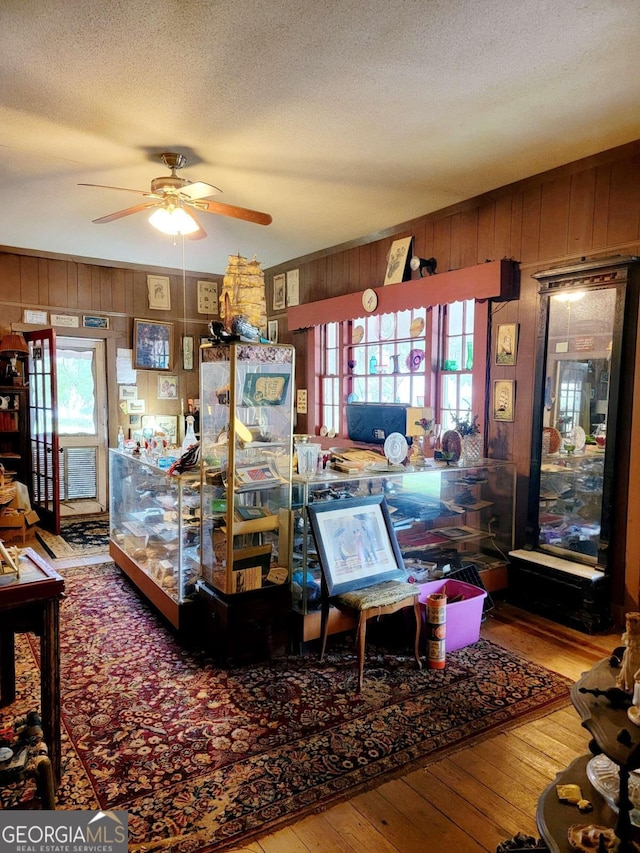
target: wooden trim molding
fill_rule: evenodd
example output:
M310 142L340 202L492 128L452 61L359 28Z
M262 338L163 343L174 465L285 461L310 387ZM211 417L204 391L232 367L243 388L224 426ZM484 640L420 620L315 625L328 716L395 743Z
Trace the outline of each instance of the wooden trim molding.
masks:
M377 288L378 304L372 315L391 313L418 307L427 307L471 299L481 300L500 297L507 298L512 295L512 289L515 279L515 263L507 258L409 281ZM362 292L358 292L291 307L287 311L288 328L291 332L331 322L339 322L362 316L364 311L362 304Z

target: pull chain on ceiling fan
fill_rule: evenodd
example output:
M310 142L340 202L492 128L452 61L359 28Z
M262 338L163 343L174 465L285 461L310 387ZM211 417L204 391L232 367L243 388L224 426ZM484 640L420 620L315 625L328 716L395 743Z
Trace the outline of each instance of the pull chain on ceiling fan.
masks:
M164 233L174 236L180 235L187 236L191 239L201 239L207 236L195 212L206 212L230 217L262 225L269 225L273 220L269 214L245 208L210 200L211 196L221 193L220 189L206 182L193 182L178 176L177 171L186 165L186 159L183 154L167 152L160 155L161 160L170 171L170 175L154 178L151 182L150 191L139 190L85 183L78 185L136 193L150 200L93 220L97 224L104 224L146 210L151 210L150 223Z

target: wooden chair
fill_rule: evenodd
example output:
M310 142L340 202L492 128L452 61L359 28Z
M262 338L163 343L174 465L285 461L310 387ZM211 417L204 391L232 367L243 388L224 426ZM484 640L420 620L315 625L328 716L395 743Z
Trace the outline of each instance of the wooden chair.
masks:
M321 646L320 661L324 659L328 632L329 612L332 603L340 609L353 611L358 617L357 634L358 692L361 692L363 685L367 623L369 619L395 613L407 607L413 607L416 623L414 654L419 670L422 666L419 649L421 625L421 607L419 601L419 586L398 580L390 580L350 591L334 596L329 596L326 587L323 595L321 617Z

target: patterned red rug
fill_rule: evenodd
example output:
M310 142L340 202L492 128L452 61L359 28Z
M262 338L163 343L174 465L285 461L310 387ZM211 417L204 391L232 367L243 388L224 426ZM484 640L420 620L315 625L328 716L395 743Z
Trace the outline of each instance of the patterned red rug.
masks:
M323 665L313 656L293 656L229 671L218 669L207 655L183 648L112 564L64 571L68 597L63 601L61 616L63 731L63 778L57 801L62 809L125 809L129 812L130 850L217 851L233 847L374 785L417 764L430 762L478 737L540 715L567 701L568 687L565 680L484 640L448 656L445 671L416 670L412 656L390 655L379 649L368 650L363 694L355 694L356 662L350 647L335 648ZM37 705L37 680L34 675L35 639L19 636L19 700L1 713L4 722Z

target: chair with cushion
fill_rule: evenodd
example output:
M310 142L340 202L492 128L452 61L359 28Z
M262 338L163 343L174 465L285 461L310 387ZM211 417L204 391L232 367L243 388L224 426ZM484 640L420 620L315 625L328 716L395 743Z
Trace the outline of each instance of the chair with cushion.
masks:
M332 605L357 617L358 692L362 690L368 620L395 613L407 607L413 607L416 621L414 653L419 668L421 668L419 645L421 625L421 610L418 586L407 582L401 555L386 502L382 494L327 502L320 501L308 505L307 510L322 569L321 649L320 660L324 658L329 625L329 613Z
M419 670L421 666L419 647L421 624L421 609L419 601L419 586L403 581L391 580L340 594L332 597L327 594L323 596L321 619L321 648L320 661L324 659L328 632L329 610L332 603L341 610L351 610L358 614L357 637L358 681L358 693L362 690L364 671L367 623L370 618L376 618L395 613L407 607L413 607L416 621L416 627L414 647L414 654Z

